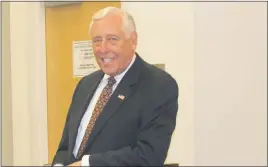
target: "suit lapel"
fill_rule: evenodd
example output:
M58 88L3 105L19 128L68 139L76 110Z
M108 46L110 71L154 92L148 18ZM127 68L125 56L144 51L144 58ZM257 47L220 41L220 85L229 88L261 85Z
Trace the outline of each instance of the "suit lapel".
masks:
M141 69L141 58L137 55L136 59L132 66L122 79L121 81L115 90L107 103L104 108L99 117L95 123L94 127L88 139L88 141L86 145L86 148L93 142L95 138L108 121L112 116L114 114L118 111L120 107L128 98L133 92L135 84L137 81L139 77ZM84 151L86 150L85 148Z
M99 84L103 76L103 74L104 73L100 72L92 80L94 81L91 86L89 85L87 90L86 97L82 99L85 100L81 103L80 108L78 108L75 112L77 113L73 115L73 122L74 122L73 126L74 130L71 132L74 132L72 139L72 143L71 146L72 146L71 150L75 149L74 148L77 135L79 126L80 126L81 121L84 114L87 109L90 102L95 92L95 91Z

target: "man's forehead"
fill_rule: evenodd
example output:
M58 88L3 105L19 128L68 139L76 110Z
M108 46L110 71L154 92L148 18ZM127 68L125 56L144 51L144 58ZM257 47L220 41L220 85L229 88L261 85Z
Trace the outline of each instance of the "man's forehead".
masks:
M116 33L114 32L120 33L120 31L123 31L122 26L122 22L118 22L113 20L107 21L103 20L99 20L99 21L94 22L91 28L92 28L92 32L101 32L105 31L107 33Z

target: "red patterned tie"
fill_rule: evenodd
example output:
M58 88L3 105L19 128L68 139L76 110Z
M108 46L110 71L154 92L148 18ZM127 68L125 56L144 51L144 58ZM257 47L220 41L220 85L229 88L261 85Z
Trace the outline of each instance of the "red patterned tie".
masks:
M111 78L108 78L108 83L102 91L96 104L94 109L90 120L88 125L84 136L77 154L76 158L79 159L82 154L82 153L84 149L89 136L99 115L106 103L109 99L112 93L112 87L115 83L116 81L113 77L109 77Z

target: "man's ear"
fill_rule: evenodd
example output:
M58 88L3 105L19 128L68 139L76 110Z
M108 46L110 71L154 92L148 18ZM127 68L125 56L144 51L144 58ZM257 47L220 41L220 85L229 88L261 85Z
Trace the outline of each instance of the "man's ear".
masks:
M135 50L137 46L138 39L138 35L136 31L135 31L131 33L130 37L131 39L132 49Z

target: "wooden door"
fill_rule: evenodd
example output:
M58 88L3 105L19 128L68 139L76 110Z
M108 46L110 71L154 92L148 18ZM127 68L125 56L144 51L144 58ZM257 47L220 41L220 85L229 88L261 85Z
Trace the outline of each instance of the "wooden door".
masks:
M81 78L73 77L73 73L72 42L75 41L91 40L88 34L88 29L93 13L102 8L110 6L120 7L120 2L109 2L83 2L79 4L75 4L50 8L46 8L46 40L47 72L47 76L48 118L48 141L49 163L51 163L53 159L61 137L66 117L73 93L76 85Z

